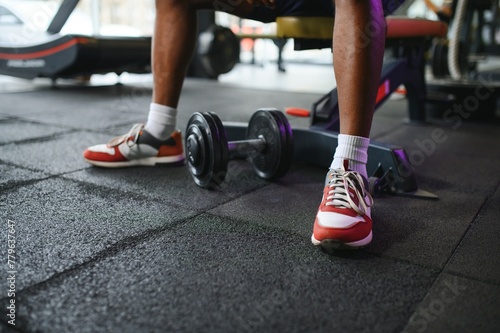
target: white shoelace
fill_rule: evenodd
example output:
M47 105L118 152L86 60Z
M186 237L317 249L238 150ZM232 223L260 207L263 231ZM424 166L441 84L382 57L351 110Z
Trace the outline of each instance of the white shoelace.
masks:
M114 138L109 141L107 145L110 147L115 147L119 145L124 142L126 142L129 147L131 147L135 145L142 129L144 125L141 123L140 123L133 125L133 126L129 131L129 132L124 135L119 136ZM133 137L133 139L129 138Z
M332 178L329 182L328 185L331 189L328 194L326 205L342 208L352 209L361 215L366 215L367 208L373 206L373 199L364 186L364 182L362 177L358 172L339 170L332 170L330 174ZM359 207L353 200L353 196L357 196ZM350 187L353 191L349 191Z

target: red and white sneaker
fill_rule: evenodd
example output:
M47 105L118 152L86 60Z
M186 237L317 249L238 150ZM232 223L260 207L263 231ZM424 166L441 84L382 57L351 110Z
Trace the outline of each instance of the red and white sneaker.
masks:
M101 167L114 168L136 166L152 166L159 164L177 163L183 161L184 157L181 132L176 131L166 140L158 140L145 130L143 124L135 124L127 134L115 138L106 144L95 145L86 149L83 154L84 159L90 164Z
M354 249L366 246L372 241L372 221L370 216L373 200L367 189L367 181L357 172L346 170L344 167L340 169L330 170L327 176L323 197L316 218L311 239L314 245L330 249Z

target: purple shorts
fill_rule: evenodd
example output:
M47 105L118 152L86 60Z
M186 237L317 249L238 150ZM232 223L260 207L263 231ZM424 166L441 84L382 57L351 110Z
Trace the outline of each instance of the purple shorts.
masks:
M334 8L332 0L276 0L276 5L274 9L261 6L256 6L252 12L246 18L267 23L275 21L277 17L282 16L334 16ZM405 0L381 0L384 9L384 13L386 16L394 12Z

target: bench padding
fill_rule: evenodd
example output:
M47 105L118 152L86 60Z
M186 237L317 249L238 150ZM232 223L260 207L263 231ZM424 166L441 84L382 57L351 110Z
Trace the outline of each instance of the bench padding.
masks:
M288 17L278 17L276 22L277 24L277 37L284 38L317 39L332 39L334 21L331 17L300 17L290 16ZM387 39L419 38L426 37L430 38L435 37L445 37L447 33L448 29L447 25L442 22L424 19L393 16L386 18L387 24Z

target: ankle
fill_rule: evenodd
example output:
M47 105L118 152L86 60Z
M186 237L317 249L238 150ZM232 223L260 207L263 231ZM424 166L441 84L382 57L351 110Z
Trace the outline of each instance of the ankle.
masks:
M349 170L360 173L363 177L368 178L367 175L366 165L368 157L367 152L370 140L369 138L340 134L338 137L338 145L331 166L332 169L339 169L343 167Z
M176 122L177 110L174 108L154 103L151 103L149 112L148 116L148 120L145 126L145 130L151 134L151 135L160 140L164 140L168 138L175 130L176 126Z

